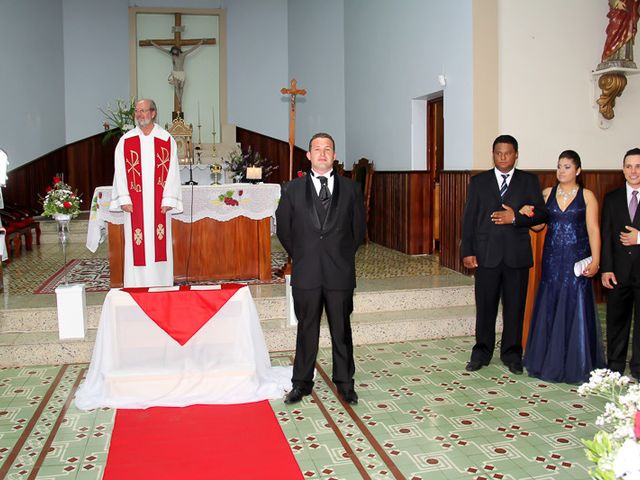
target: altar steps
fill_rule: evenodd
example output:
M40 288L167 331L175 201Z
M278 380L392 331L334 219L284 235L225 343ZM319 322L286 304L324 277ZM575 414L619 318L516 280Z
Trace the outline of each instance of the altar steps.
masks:
M425 339L469 335L473 334L475 321L475 310L473 296L473 287L467 284L393 290L357 291L354 300L354 313L352 319L354 344L367 344L416 339ZM100 315L101 305L87 306L88 320L88 332L85 340L71 341L59 341L57 330L57 315L55 307L4 310L0 312L0 367L50 364L85 363L90 360ZM295 350L296 328L288 325L286 316L287 306L282 285L278 285L265 295L252 286L254 298L269 351ZM330 346L330 341L327 324L324 320L321 329L321 346Z

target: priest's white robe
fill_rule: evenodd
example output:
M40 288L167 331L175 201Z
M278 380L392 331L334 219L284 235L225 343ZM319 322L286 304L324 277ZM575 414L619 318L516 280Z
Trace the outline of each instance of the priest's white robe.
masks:
M125 160L125 141L137 135L140 139L140 163L141 179L137 180L141 185L144 217L143 237L145 266L134 266L132 226L132 214L125 212L124 235L125 240L124 253L124 287L173 286L173 267L171 215L182 212L183 208L176 143L169 133L155 123L152 132L147 136L137 127L124 134L115 149L115 170L110 211L122 211L120 206L132 203L127 176L127 168L131 168ZM165 232L161 232L166 236L166 260L156 261L155 243L156 229L154 214L154 192L156 180L156 151L155 138L165 141L170 140L170 152L168 166L164 171L166 177L160 205L173 207L165 216Z

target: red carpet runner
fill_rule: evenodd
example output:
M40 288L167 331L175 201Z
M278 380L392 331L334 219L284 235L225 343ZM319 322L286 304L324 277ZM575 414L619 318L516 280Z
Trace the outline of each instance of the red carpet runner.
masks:
M245 480L268 479L297 480L303 477L268 401L236 405L197 405L181 408L156 407L145 410L117 410L107 463L103 480L143 479L164 480L205 480Z

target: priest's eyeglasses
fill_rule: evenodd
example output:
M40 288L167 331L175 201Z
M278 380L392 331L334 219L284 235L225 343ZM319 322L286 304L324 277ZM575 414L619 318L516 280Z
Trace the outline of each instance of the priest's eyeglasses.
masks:
M153 110L154 109L149 108L147 109L136 109L135 112L136 114L143 113L147 113Z

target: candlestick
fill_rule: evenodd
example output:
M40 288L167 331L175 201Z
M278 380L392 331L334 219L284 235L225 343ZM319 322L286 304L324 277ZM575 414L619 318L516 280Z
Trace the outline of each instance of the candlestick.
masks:
M200 105L198 100L197 105L197 114L198 124L200 124Z

